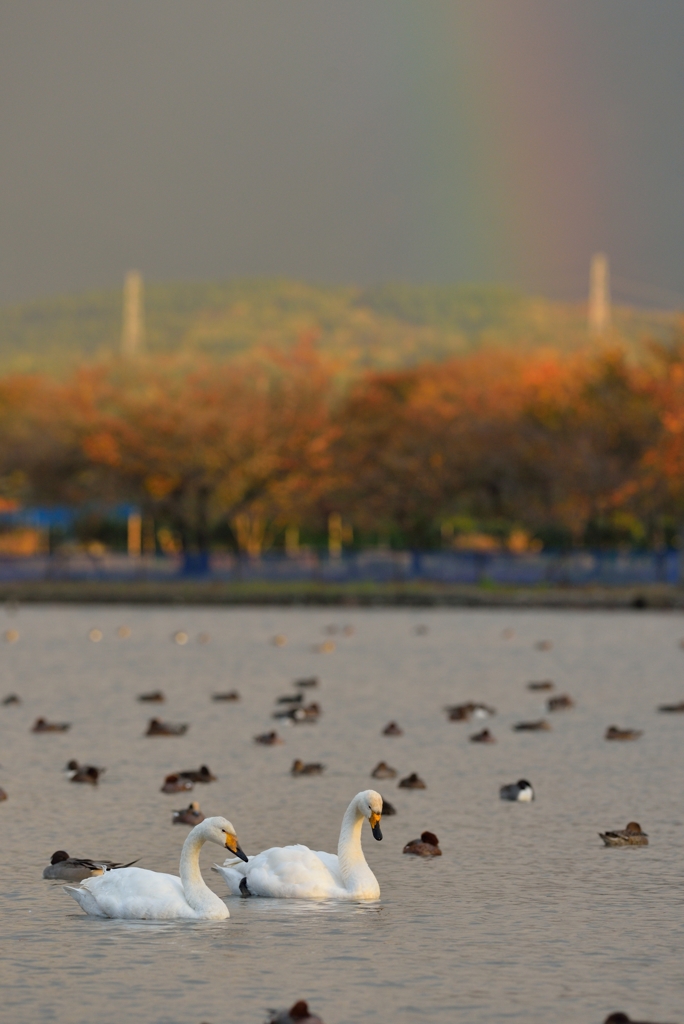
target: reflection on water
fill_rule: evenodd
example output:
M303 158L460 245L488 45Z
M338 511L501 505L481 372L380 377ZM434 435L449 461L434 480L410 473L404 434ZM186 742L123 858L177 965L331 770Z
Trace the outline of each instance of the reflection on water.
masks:
M393 611L21 608L15 620L21 639L0 651L0 697L16 691L23 704L0 707L0 784L10 796L0 807L1 1021L116 1024L129 1019L160 1024L261 1022L267 1008L306 998L328 1024L429 1021L474 1024L599 1021L618 1008L638 1019L682 1020L683 999L684 899L682 777L684 716L655 714L656 704L684 699L684 627L679 616L644 613L548 613L500 611ZM232 917L224 923L102 921L85 917L57 883L42 880L42 870L56 848L75 856L106 857L176 874L185 827L171 825L171 811L197 798L206 814L221 813L232 819L246 853L295 841L334 852L342 814L354 792L372 786L391 799L398 814L384 820L381 844L364 828L364 850L383 890L380 902L288 901L227 898ZM321 675L319 724L279 728L287 742L281 747L257 747L251 737L272 727L273 702L295 678ZM513 723L546 715L544 694L527 691L527 681L551 678L577 701L576 709L550 714L550 733L514 734ZM447 722L444 704L481 700L499 710L487 724L498 741L492 747L468 743L479 723ZM192 723L186 737L144 737L149 711L135 697L158 687L166 692L163 719ZM208 763L220 780L185 794L161 794L164 775ZM605 849L596 833L637 820L651 837L647 848ZM368 773L379 760L426 779L426 791L399 791L396 780L373 782ZM61 770L70 758L108 766L98 787L72 785ZM401 855L402 847L427 828L438 835L444 856L432 862ZM522 777L532 780L538 799L528 806L499 802L498 786ZM330 623L356 627L325 656L314 650ZM635 743L607 744L602 735L608 724L645 730ZM37 716L73 723L67 734L32 735L29 728ZM288 770L295 757L328 765L321 777L292 778ZM209 869L222 852L207 845L200 860L207 883L225 897L222 880ZM210 694L237 688L242 701L217 705ZM379 735L390 718L405 728L402 738ZM191 639L183 646L171 641L180 630ZM122 622L131 625L131 637L116 635ZM87 640L92 628L104 634L96 645ZM281 632L289 641L281 648L270 643ZM194 642L200 631L212 636L209 643Z

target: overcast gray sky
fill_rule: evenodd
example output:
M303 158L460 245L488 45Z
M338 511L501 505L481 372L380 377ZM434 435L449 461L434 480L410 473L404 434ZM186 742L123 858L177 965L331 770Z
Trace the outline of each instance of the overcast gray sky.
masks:
M684 294L684 1L670 0L59 0L0 0L0 302L120 284L125 268L138 266L150 280L201 279L272 275L342 283L400 279L419 282L504 281L553 295L581 295L590 252L605 247L618 277Z

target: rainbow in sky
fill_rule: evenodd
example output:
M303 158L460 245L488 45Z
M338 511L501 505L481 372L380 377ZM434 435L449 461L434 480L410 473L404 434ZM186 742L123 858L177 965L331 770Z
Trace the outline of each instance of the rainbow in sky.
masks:
M514 279L523 284L543 280L549 293L574 299L586 289L590 255L606 246L607 226L603 215L601 165L592 153L591 133L585 112L591 109L590 84L577 72L575 41L562 4L467 0L457 3L431 6L427 17L419 5L405 6L407 74L412 76L424 107L425 183L425 212L435 244L463 252L464 240L482 279Z

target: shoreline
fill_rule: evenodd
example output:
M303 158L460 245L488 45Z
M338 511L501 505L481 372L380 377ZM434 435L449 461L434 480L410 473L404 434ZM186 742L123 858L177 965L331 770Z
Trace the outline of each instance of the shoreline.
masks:
M244 583L194 580L154 581L42 581L0 583L0 601L26 603L171 604L245 606L306 606L452 608L520 608L672 610L684 610L684 587L662 584L620 586L554 587L519 587L401 583L354 583L345 584L248 582Z

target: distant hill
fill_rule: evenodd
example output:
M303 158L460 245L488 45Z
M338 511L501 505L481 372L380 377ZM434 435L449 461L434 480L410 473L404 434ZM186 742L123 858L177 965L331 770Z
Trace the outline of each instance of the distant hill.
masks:
M316 340L321 349L352 369L405 367L426 361L438 361L488 345L549 346L570 349L588 344L584 308L528 296L500 286L419 286L395 284L366 288L316 286L288 280L241 280L225 283L148 284L145 291L146 348L151 354L194 350L223 360L264 345L286 349L303 336ZM121 329L121 292L111 291L39 300L0 310L0 372L21 371L67 372L77 364L115 353L119 349ZM675 314L619 308L614 311L615 334L636 352L647 337L668 338L675 322Z

